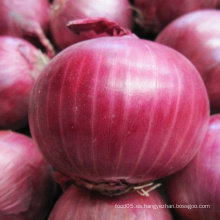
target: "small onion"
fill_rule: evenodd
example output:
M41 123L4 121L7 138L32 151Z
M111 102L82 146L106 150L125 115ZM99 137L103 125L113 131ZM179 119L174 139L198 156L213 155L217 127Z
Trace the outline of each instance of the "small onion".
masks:
M18 133L10 131L0 131L0 207L0 220L41 220L45 219L53 205L56 191L56 185L52 177L52 171L51 167L44 159L37 148L35 146L32 140L28 137Z
M134 4L139 15L136 18L136 22L148 32L152 32L157 33L161 31L165 26L178 17L182 15L199 9L214 8L216 7L216 0L183 0L179 1L175 0L134 0Z
M50 215L48 220L79 220L77 219L86 220L94 220L98 219L113 220L120 220L124 219L129 220L172 220L172 217L169 211L168 206L163 200L161 196L156 191L152 191L149 197L140 196L137 192L130 192L124 195L117 197L110 198L102 195L96 192L91 192L76 188L75 186L71 186L60 198L55 205Z
M24 40L18 38L5 36L0 36L0 129L20 129L28 124L28 119L27 115L28 109L28 103L30 91L34 84L36 79L39 75L41 71L48 62L48 59L43 53L28 42Z
M208 93L212 112L215 113L220 112L220 27L219 23L220 19L220 10L200 10L196 12L193 12L181 17L173 22L164 29L159 35L156 40L158 42L166 45L173 48L181 53L187 57L195 66L198 70L202 77L205 83Z
M49 56L52 57L54 53L53 47L50 42L47 38L45 34L49 31L49 14L50 4L48 0L0 0L0 35L7 35L24 38L29 40L33 43L40 43L46 50Z
M176 209L181 219L186 220L193 220L197 219L202 220L220 220L220 114L215 115L211 116L209 126L204 140L202 146L197 154L185 169L167 178L166 183L167 188L168 196L170 200L173 204L186 205L193 205L198 207L190 209L186 208L185 209L181 208Z
M98 35L92 31L86 33L82 33L79 35L72 32L66 27L67 23L72 20L80 19L90 17L104 17L109 19L113 21L126 28L132 28L132 12L131 7L128 0L109 0L105 1L99 0L80 0L76 1L70 0L55 0L52 5L50 25L51 29L52 36L55 43L59 49L63 49L72 44L76 43L80 41L102 36L107 34Z
M59 182L66 181L69 177L77 184L110 195L116 195L131 190L135 186L169 175L184 167L193 157L197 152L204 137L208 125L209 113L209 106L207 94L203 81L194 66L181 54L165 46L135 37L106 19L86 19L86 21L72 22L70 27L76 31L85 30L92 28L99 32L107 30L110 35L110 28L115 36L103 37L85 41L75 44L60 52L46 67L38 79L32 91L29 108L29 122L32 136L49 162L61 173L65 175Z

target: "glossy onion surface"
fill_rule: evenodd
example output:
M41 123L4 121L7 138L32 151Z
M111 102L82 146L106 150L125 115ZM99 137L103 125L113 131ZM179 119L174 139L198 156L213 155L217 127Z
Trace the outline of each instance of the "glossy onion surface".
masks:
M66 25L69 21L79 19L90 17L102 17L107 18L115 22L121 26L125 28L131 28L132 26L133 19L131 7L128 0L110 0L106 1L100 0L80 0L76 1L68 0L62 1L64 0L55 0L52 5L51 14L50 24L52 36L55 43L59 49L63 49L72 44L85 40L93 38L100 37L107 34L101 34L97 35L94 31L90 31L85 33L80 33L79 35L75 34L68 29Z
M1 129L0 134L0 209L0 220L41 220L45 219L49 212L54 201L53 201L55 194L56 187L55 182L52 177L52 171L51 167L44 159L30 138L18 133L10 131L2 131Z
M46 158L57 170L73 179L79 185L84 185L89 188L108 191L116 189L122 191L132 185L141 184L169 175L182 168L189 162L198 150L203 139L208 125L209 107L206 89L200 76L196 69L187 59L177 52L162 45L130 36L121 37L106 37L89 40L74 45L59 53L45 68L35 84L30 101L29 118L31 133Z
M173 22L164 29L159 35L156 40L158 42L166 45L173 48L181 53L187 57L195 66L198 70L202 77L205 83L208 93L212 112L215 113L220 112L220 28L219 24L220 16L220 10L202 10L195 12L193 12L181 17Z
M72 186L65 192L57 202L50 215L48 220L70 220L68 219L75 220L81 219L82 220L97 220L101 219L112 220L110 219L119 220L123 219L130 220L168 220L172 220L172 217L169 211L168 207L161 197L156 191L152 191L149 197L141 196L136 192L130 192L125 195L120 196L111 198L101 195L98 193L86 191Z
M172 176L167 179L167 185L168 196L170 200L173 204L182 204L189 205L189 204L197 206L197 208L185 209L180 208L176 210L180 217L184 220L193 220L197 219L206 220L216 220L220 219L220 114L216 114L211 117L207 133L203 142L201 148L198 153L185 169Z

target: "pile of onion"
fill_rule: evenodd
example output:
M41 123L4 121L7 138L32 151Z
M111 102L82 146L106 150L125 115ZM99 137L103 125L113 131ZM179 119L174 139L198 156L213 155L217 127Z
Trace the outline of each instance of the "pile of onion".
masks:
M165 0L167 1L161 0L134 0L134 4L137 12L136 21L146 32L151 32L158 33L168 24L175 19L189 12L199 10L197 9L215 8L217 3L216 0L180 0L182 1L174 0Z
M141 196L136 192L130 192L124 195L117 197L110 198L102 195L96 192L82 190L75 187L76 186L71 186L60 198L55 205L50 215L48 220L69 220L67 219L76 220L80 219L83 220L94 220L99 219L112 220L110 219L119 220L125 219L128 220L132 220L136 219L141 220L171 220L173 219L169 211L168 206L162 198L156 191L152 191L149 197L145 197Z
M211 116L209 126L204 140L201 148L197 154L192 161L188 164L186 168L179 172L167 178L166 182L166 186L168 194L170 201L174 204L185 205L185 208L177 208L176 210L179 215L179 218L185 220L192 220L196 219L203 220L215 220L220 219L220 113L215 115Z
M45 220L53 205L56 191L56 185L52 177L52 171L51 167L44 159L30 138L18 133L10 131L0 131L0 208L0 219L9 220Z
M105 194L112 196L135 189L135 186L145 184L159 178L167 176L181 169L192 159L199 149L208 125L209 113L209 106L207 94L204 84L196 68L183 56L174 50L154 42L139 39L117 25L104 19L87 19L73 22L69 25L71 29L78 32L92 29L100 33L105 31L116 36L103 37L85 41L75 44L62 51L55 57L49 63L38 78L32 91L29 108L29 121L31 133L46 159L60 172L57 179L61 183L69 180L78 185L100 191Z
M53 47L50 42L46 36L49 30L49 16L50 4L48 0L0 0L0 35L7 35L19 37L24 38L31 41L31 43L36 43L37 46L39 43L46 49L47 53L50 57L54 56L54 52Z
M166 45L173 48L181 53L187 57L195 66L201 75L205 83L209 96L211 109L212 113L220 112L220 27L219 23L220 17L220 10L201 10L187 14L177 19L165 28L159 35L156 40L158 42Z
M38 76L40 75L41 71L49 61L48 57L43 54L43 53L28 42L19 38L4 36L0 36L0 129L19 129L26 126L28 123L28 106L30 90L31 90Z
M94 31L91 31L86 33L82 33L79 35L70 31L66 26L69 21L79 19L91 17L104 17L113 21L122 26L126 28L132 28L133 19L131 7L128 0L109 0L105 1L95 0L80 0L76 1L70 0L55 0L52 5L50 22L51 32L52 37L55 43L59 49L63 49L70 45L81 41L107 35L105 34L101 35L97 35Z

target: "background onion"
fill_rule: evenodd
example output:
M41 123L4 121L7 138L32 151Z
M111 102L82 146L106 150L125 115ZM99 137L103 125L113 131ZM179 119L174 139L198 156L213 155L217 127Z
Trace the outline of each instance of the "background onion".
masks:
M30 40L31 42L38 45L40 43L46 50L49 56L51 57L55 54L52 46L49 40L47 39L46 34L49 28L49 11L50 5L48 0L1 0L0 3L0 35L8 35L25 38L26 40Z
M161 0L134 0L134 4L137 10L139 10L138 16L136 18L136 22L146 30L144 31L150 32L159 33L165 26L178 17L187 13L193 11L200 9L211 8L215 8L217 3L216 4L216 0L181 0L180 2L177 0L165 0L167 1Z
M186 220L192 220L196 219L207 220L215 220L220 219L220 134L220 114L216 114L211 117L208 130L204 140L201 148L198 153L195 157L186 168L174 175L169 177L166 181L166 185L168 193L168 197L173 204L197 205L199 207L199 205L209 205L209 208L197 208L187 209L180 208L176 210L181 218L181 219Z
M169 48L153 42L139 39L130 35L118 37L105 37L84 41L73 45L64 50L51 60L38 79L32 91L29 109L29 120L31 133L45 157L57 170L74 180L75 184L98 190L109 195L113 195L127 191L135 185L145 183L171 174L184 167L193 157L198 150L203 139L208 125L209 107L206 89L199 74L195 68L184 56ZM80 26L76 23L77 32ZM92 21L90 26L94 27Z
M0 219L9 220L41 220L45 219L49 212L54 201L56 186L52 176L52 171L50 166L43 158L31 139L21 134L10 131L0 131L0 207Z
M130 220L138 219L139 220L172 220L172 217L169 211L160 195L155 191L151 192L149 197L145 197L141 196L136 192L131 192L119 197L110 198L105 196L103 196L98 193L86 191L79 189L72 185L61 197L56 204L49 217L49 220L65 220L69 219L74 220L79 220L77 219L86 220L88 219L93 220L98 219L102 219L111 220L109 219L119 220L123 219Z
M51 29L52 36L55 43L59 49L63 49L71 44L76 43L80 41L103 36L104 35L98 35L92 31L86 33L82 33L79 35L75 34L69 30L66 26L69 21L79 19L90 17L104 17L109 19L113 21L126 28L131 28L133 20L131 7L128 0L109 0L105 1L99 0L81 0L77 1L67 0L66 1L60 0L55 0L52 5L50 25Z
M0 36L0 129L18 129L23 127L28 124L28 116L27 118L29 95L30 91L34 84L36 79L44 67L48 63L48 59L43 53L28 42L24 40L18 38L5 36Z
M220 28L219 24L220 16L220 10L202 10L195 12L190 13L176 20L164 29L159 35L156 40L158 42L166 45L175 49L180 52L188 58L193 63L200 73L205 83L208 93L212 112L220 112Z

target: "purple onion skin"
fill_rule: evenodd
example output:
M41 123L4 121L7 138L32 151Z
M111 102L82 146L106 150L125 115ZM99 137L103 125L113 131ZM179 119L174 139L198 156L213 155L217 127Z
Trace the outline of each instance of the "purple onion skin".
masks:
M166 179L166 186L168 194L168 197L173 204L177 204L196 205L199 207L199 205L209 205L209 208L176 209L176 210L180 217L184 220L193 220L197 219L206 220L220 220L220 134L220 113L215 115L211 116L209 126L205 138L199 151L190 163L181 171L171 176Z
M60 198L55 205L50 215L48 220L79 220L77 219L86 220L97 220L101 219L112 220L110 219L119 220L123 219L130 220L136 220L134 219L143 220L173 220L168 208L165 208L166 204L158 193L159 192L154 191L150 192L150 197L141 196L136 192L130 192L124 195L117 197L110 198L93 191L89 191L80 189L72 185ZM162 208L158 208L161 206Z
M106 34L97 34L92 31L85 33L81 33L78 35L69 30L66 26L69 21L79 19L90 17L104 17L109 19L115 22L121 26L125 28L131 29L132 27L133 19L131 7L128 0L113 0L109 1L91 0L90 1L86 0L75 1L69 0L55 0L52 5L50 20L50 25L51 33L53 39L56 45L59 49L63 49L73 44L81 41L90 39L98 37L106 36Z
M57 170L73 179L77 184L102 191L111 191L119 187L121 192L130 186L141 184L172 174L185 166L197 152L203 139L208 125L209 115L209 106L207 94L203 81L195 68L184 56L169 48L156 43L128 36L121 37L104 37L81 42L71 46L59 53L45 68L35 84L31 94L29 109L29 121L31 133L45 157Z
M30 138L21 134L14 132L1 130L0 133L0 206L0 220L42 220L46 218L50 211L54 202L56 190L56 184L52 177L52 171L51 167L42 156L38 149Z
M207 89L210 101L211 111L212 113L216 113L220 112L220 55L220 28L219 24L220 16L220 10L212 10L202 10L195 12L193 12L181 17L173 22L164 29L158 36L156 40L159 43L169 46L178 51L187 57L195 66L201 75L203 79Z
M49 56L52 57L54 54L53 48L46 36L49 30L49 16L50 4L48 0L0 0L0 35L8 35L23 38L30 41L38 46L39 42L46 50Z
M28 105L30 92L35 82L41 71L48 62L50 60L43 53L28 42L19 38L4 36L0 36L0 129L12 129L14 130L19 129L28 125Z
M217 3L216 0L180 0L182 1L176 0L165 0L167 1L161 0L134 0L134 4L140 14L136 21L141 26L145 29L146 32L149 32L158 33L167 25L175 19L187 13L201 9L214 8L215 8Z

